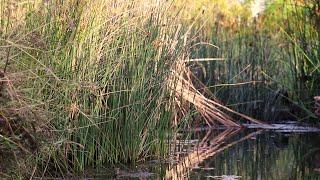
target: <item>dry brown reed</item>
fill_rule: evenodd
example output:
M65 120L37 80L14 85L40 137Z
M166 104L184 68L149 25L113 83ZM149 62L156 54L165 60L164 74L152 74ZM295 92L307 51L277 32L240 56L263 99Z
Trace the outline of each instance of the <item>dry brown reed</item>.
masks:
M206 87L192 72L187 66L186 64L188 61L184 60L180 60L173 66L172 75L168 79L168 85L170 89L174 92L176 108L175 113L175 125L179 121L179 117L186 114L190 109L192 104L196 110L201 116L209 127L220 125L224 125L230 127L240 127L240 124L234 121L227 113L232 113L252 122L259 124L264 124L260 121L237 112L223 105ZM195 88L195 82L200 88ZM201 89L204 92L200 92Z

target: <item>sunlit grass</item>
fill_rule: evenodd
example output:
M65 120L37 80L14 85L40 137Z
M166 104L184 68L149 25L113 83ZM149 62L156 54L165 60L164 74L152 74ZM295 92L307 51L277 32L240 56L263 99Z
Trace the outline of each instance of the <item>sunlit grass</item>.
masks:
M19 33L11 34L2 34L2 43L12 48L12 54L17 55L10 61L16 61L15 70L27 70L28 81L20 84L24 94L31 98L29 102L40 102L39 107L48 119L42 119L41 126L36 130L47 134L36 160L39 165L39 172L51 172L81 171L89 165L97 167L107 163L133 163L151 157L156 158L165 154L166 150L164 143L170 132L171 108L170 99L165 80L170 73L171 66L178 57L184 54L183 46L178 38L184 30L179 25L177 19L165 12L170 10L170 3L159 4L155 1L136 1L132 3L125 1L83 1L69 0L64 1L33 2L28 5L32 8L27 12L25 21L18 25L8 22L3 26L13 28ZM1 7L10 6L4 3ZM18 1L12 5L19 5Z
M319 30L314 21L304 21L312 11L312 7L295 8L277 3L267 6L265 13L253 19L250 13L250 3L228 3L224 1L165 1L153 0L121 1L77 0L55 1L15 1L5 0L0 2L0 58L9 59L9 63L1 62L1 66L9 66L3 81L9 83L5 93L10 98L9 104L2 107L0 116L13 111L23 117L27 117L26 126L34 131L26 134L37 134L41 140L37 154L29 157L30 162L34 162L35 172L47 173L54 172L62 173L82 171L88 166L99 167L105 164L133 163L151 158L159 158L167 153L166 141L175 125L179 125L179 120L185 117L178 117L181 109L186 110L184 116L187 117L191 110L190 104L194 105L197 112L206 118L204 122L210 125L224 124L234 126L239 126L225 112L232 112L237 115L241 115L221 105L215 97L207 98L191 85L192 78L183 79L192 72L182 72L178 64L183 62L202 71L204 75L200 81L207 85L214 95L218 95L231 107L250 115L258 115L267 119L270 114L268 108L277 104L277 93L284 89L289 92L292 101L299 101L299 93L306 96L306 88L310 93L310 97L314 96L319 87L317 77L319 77L319 41L314 41L318 36ZM4 134L5 141L11 146L17 142ZM300 80L306 77L312 78L300 84ZM241 116L247 119L255 120L246 116ZM198 61L186 62L191 59Z

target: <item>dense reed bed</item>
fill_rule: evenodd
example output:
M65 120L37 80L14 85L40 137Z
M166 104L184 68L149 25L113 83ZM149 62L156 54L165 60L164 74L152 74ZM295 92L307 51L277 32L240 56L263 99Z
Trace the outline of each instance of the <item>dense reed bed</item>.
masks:
M269 115L272 110L264 110L276 103L282 89L288 91L291 101L300 101L296 89L307 89L311 96L316 94L318 89L319 63L319 41L314 41L320 34L316 19L303 24L303 18L311 17L310 13L315 12L313 17L318 18L319 4L305 2L305 6L287 5L279 2L269 5L265 14L255 18L250 17L249 4L236 2L229 4L224 1L189 1L139 0L132 1L96 0L71 0L43 1L1 0L0 5L0 35L1 81L0 138L0 162L7 156L16 157L6 163L19 168L17 175L38 176L63 176L69 173L82 172L88 167L98 168L107 164L134 163L148 159L165 157L168 149L166 141L180 124L189 124L190 119L200 117L203 124L213 126L221 124L232 126L239 126L238 121L234 121L232 114L255 123L262 123L257 120L241 114L232 109L251 115L255 113ZM5 176L15 171L9 168L3 174L1 169L7 169L0 164L0 172ZM230 107L224 107L215 96L219 95ZM296 83L305 77L312 78L301 84ZM309 116L315 116L309 111Z
M17 74L9 80L17 89L11 90L17 95L11 98L13 103L19 103L20 107L14 107L15 113L23 117L31 111L37 118L33 123L37 141L42 139L35 153L25 163L33 162L34 169L26 168L27 174L32 175L36 172L48 175L64 174L68 172L83 171L86 166L100 167L104 164L128 163L165 154L164 142L170 132L171 109L170 98L165 81L175 60L180 58L185 52L181 37L185 30L180 26L175 16L169 14L171 4L154 1L85 1L70 0L66 1L37 1L31 2L13 1L1 1L2 16L1 37L2 50L9 54L11 72ZM18 13L23 17L15 17ZM5 142L11 139L9 135Z
M165 156L167 151L165 140L169 138L172 131L187 114L179 113L179 105L187 99L185 105L189 107L193 104L205 116L208 124L213 125L217 122L228 125L239 126L224 111L231 111L213 100L208 99L194 88L190 78L182 81L186 86L180 84L183 77L191 73L185 65L190 55L190 44L194 35L193 24L184 24L178 12L179 8L170 2L158 1L88 1L69 0L65 1L1 1L1 46L4 62L3 80L6 84L3 93L10 105L2 107L1 121L3 124L2 149L14 154L21 151L29 158L18 158L14 163L20 167L19 173L31 176L59 176L68 173L83 172L86 167L100 167L106 164L131 163ZM190 94L185 97L178 94ZM16 117L15 121L12 114Z
M239 4L235 1L233 6L223 1L212 3L208 0L201 3L189 1L188 5L191 10L204 12L198 22L199 29L198 42L206 42L206 46L195 46L191 54L195 57L221 57L220 61L206 61L193 64L195 70L201 72L202 81L219 97L227 104L241 112L261 119L268 120L283 119L274 115L270 118L270 114L283 114L281 109L286 109L287 118L308 120L315 117L313 112L313 96L319 94L319 35L319 2L311 0L293 1L285 1L280 0L267 2L265 10L253 18L250 13L251 9L250 3Z

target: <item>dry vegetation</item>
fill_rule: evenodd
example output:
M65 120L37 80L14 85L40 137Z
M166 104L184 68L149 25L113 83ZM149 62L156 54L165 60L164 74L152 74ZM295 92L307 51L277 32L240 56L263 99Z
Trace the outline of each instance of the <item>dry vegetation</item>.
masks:
M314 49L319 43L312 40L319 32L313 21L307 26L302 26L300 19L305 11L284 7L286 14L275 20L278 14L270 17L261 16L259 20L253 22L248 11L248 6L237 3L229 4L224 1L187 1L141 0L130 1L98 0L71 0L43 1L1 0L0 5L0 56L2 69L0 73L1 106L0 111L0 154L14 157L8 164L14 164L20 171L0 166L1 175L6 176L13 174L17 177L32 176L63 176L68 173L82 172L86 167L99 167L104 164L131 163L152 158L159 158L168 155L167 139L182 124L194 120L188 115L194 111L201 117L202 125L215 126L221 125L239 127L241 123L232 117L240 117L253 123L261 122L225 106L215 95L222 94L225 103L249 104L261 108L262 104L257 104L260 93L252 95L251 90L256 90L260 82L273 88L285 85L291 90L296 88L307 89L312 95L319 87L317 79L308 80L303 86L291 83L302 77L317 77L320 71L318 52ZM193 65L201 67L207 78L206 83L194 74ZM291 24L285 24L286 17L292 14L298 14ZM272 22L277 22L287 28L274 36L270 37L281 28ZM319 10L307 3L317 19ZM241 86L239 90L227 89L231 86ZM252 84L252 89L242 88L245 84ZM299 32L291 31L298 26ZM241 106L238 110L247 113Z

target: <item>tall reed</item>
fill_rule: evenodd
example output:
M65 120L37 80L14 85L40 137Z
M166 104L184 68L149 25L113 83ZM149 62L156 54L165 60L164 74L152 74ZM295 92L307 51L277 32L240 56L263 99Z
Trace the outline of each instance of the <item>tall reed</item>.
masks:
M318 41L319 27L318 23L319 15L319 4L314 1L287 1L277 0L268 2L265 11L258 16L253 18L250 14L250 3L246 2L230 5L218 0L211 2L206 1L188 3L191 10L202 12L202 16L196 23L199 28L196 40L192 45L191 55L195 57L220 57L219 61L213 61L194 63L190 66L196 67L195 71L202 69L204 78L202 80L218 97L222 97L225 103L243 113L267 120L274 119L269 115L288 107L297 112L307 111L305 113L296 113L302 117L314 117L308 104L318 92L319 48ZM199 42L206 42L206 46L199 46ZM292 116L292 120L300 118Z
M26 81L19 84L23 94L28 96L38 109L43 109L40 113L44 118L37 123L37 132L43 132L43 147L41 147L35 160L38 165L37 171L42 173L59 172L63 174L67 171L83 171L87 166L100 167L104 164L132 163L152 157L156 158L166 154L166 147L165 142L170 132L172 116L171 112L170 95L165 82L175 61L183 56L186 52L184 47L186 38L179 38L187 31L186 27L182 27L175 14L168 13L172 7L171 2L153 1L92 1L69 0L65 1L41 1L27 2L21 9L27 8L25 19L15 28L17 34L4 42L12 47L15 56L16 67L15 71L25 71ZM14 1L13 5L21 5L20 1ZM13 2L7 1L7 6Z

